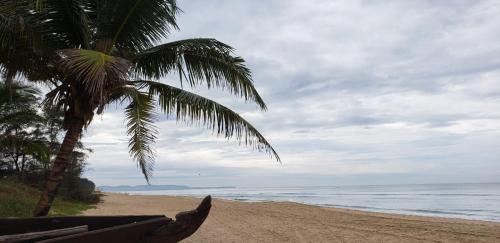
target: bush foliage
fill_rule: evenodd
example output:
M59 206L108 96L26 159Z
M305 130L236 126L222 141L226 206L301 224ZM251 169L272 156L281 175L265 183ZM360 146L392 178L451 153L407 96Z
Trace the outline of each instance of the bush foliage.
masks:
M22 85L18 83L13 83L10 88L5 85L0 85L0 178L7 178L39 189L43 188L50 169L51 163L59 149L63 136L62 122L64 118L61 111L46 109L40 101L40 91L32 86ZM59 191L59 196L67 199L95 203L100 199L94 192L95 186L89 179L80 178L85 169L87 156L91 151L79 143L73 153L65 177ZM6 211L15 212L21 209L31 211L33 207L24 209L29 200L20 199L9 197L13 202L9 204L12 208ZM36 195L41 195L34 188Z

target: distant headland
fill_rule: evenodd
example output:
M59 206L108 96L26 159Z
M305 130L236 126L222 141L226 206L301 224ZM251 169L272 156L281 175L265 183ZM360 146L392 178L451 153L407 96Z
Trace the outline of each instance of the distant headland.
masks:
M229 186L223 187L194 187L183 185L128 185L108 186L104 185L106 186L101 186L97 187L102 191L109 192L115 192L136 191L144 191L165 190L180 190L201 189L220 189L235 188L233 187L227 187Z

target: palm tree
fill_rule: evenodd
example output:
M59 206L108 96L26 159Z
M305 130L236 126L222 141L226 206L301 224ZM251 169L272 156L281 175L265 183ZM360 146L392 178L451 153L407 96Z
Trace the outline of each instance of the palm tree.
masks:
M203 38L182 40L161 44L173 29L177 31L176 16L180 11L175 0L8 0L0 0L0 63L6 76L23 75L27 80L47 83L52 90L46 94L45 104L50 107L61 108L65 113L64 126L66 134L59 151L55 159L43 193L35 210L35 216L42 216L47 214L64 175L68 160L83 129L90 124L94 115L102 113L108 105L116 102L127 104L125 109L128 131L130 153L137 162L148 183L151 174L154 157L152 146L156 137L155 112L158 106L162 112L188 124L200 124L226 137L234 137L260 151L265 151L279 161L279 157L273 148L257 129L235 112L216 102L185 90L157 81L171 73L177 74L181 85L186 84L191 87L207 86L221 88L257 105L262 111L267 109L263 100L254 87L250 72L241 57L234 56L233 48L214 39Z

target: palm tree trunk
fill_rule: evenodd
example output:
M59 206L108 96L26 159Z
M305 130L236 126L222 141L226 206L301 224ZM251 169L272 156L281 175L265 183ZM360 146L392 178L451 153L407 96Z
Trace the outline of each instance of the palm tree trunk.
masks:
M62 182L64 178L64 173L70 161L70 157L77 142L82 132L84 124L83 119L74 119L72 123L69 127L66 133L65 137L58 153L55 159L43 192L35 209L34 214L35 217L43 216L47 215L52 205L54 199L59 187Z

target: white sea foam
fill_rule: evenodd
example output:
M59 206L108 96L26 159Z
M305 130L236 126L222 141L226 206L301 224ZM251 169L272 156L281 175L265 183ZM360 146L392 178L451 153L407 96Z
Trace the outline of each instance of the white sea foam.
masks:
M220 198L243 201L288 201L330 207L350 208L359 210L416 215L447 217L494 221L500 221L500 183L487 183L483 184L443 184L409 185L359 186L305 187L272 187L267 188L257 187L213 188L196 188L175 190L125 191L131 194L160 195L177 195L201 197L207 195Z

